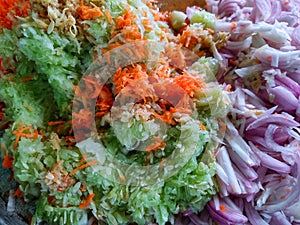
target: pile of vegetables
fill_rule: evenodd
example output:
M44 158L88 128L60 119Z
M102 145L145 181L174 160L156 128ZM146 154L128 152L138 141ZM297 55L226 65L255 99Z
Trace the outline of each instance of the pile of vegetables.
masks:
M205 8L188 7L186 12L161 12L154 2L135 0L113 0L91 1L77 0L55 1L8 1L0 0L0 15L0 135L2 166L11 170L18 185L12 194L21 198L29 205L34 206L35 211L30 223L37 224L44 221L50 224L167 224L299 224L300 171L299 139L300 105L300 28L299 22L300 1L264 1L207 0Z

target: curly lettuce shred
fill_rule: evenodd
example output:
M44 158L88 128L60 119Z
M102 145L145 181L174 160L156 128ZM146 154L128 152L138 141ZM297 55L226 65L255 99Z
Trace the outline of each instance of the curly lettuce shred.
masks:
M198 10L192 16L193 20L180 35L173 33L166 15L162 13L150 2L143 2L138 0L68 1L48 1L32 0L26 8L28 15L9 22L14 25L10 28L1 27L0 38L0 100L5 128L0 139L3 160L6 160L6 166L13 170L15 179L26 203L37 208L30 224L48 223L72 225L87 224L94 220L104 224L115 225L133 223L141 225L155 223L162 225L168 222L174 225L176 215L189 211L197 213L203 210L205 205L218 191L215 175L218 170L214 153L220 141L220 135L223 131L222 121L229 109L230 102L223 87L214 82L220 68L220 58L216 57L220 47L224 45L227 36L214 34L213 14ZM154 62L133 64L116 71L113 78L107 81L100 93L92 93L97 89L95 81L84 76L89 67L106 53L125 44L144 39L157 42L168 43L172 46L182 46L194 52L200 59L186 66L184 57L178 49L174 48L173 57L170 61L163 57L161 46L153 50L157 53L157 66ZM90 93L89 97L96 100L96 123L99 133L90 138L85 138L77 144L73 127L82 132L88 132L92 123L89 112L72 113L72 103L83 107L87 102L74 99L76 91ZM113 102L118 98L123 99L120 92L127 98L137 99L135 111L130 109L130 104L123 104L123 108ZM156 168L156 170L143 170L145 177L135 177L134 168ZM139 93L133 84L142 85L143 78L146 82ZM77 84L83 79L87 83L84 90ZM173 105L163 98L175 98ZM117 161L121 167L117 168L111 166ZM137 181L148 185L132 185ZM146 95L143 88L150 91L151 95ZM74 121L75 117L81 120L77 125ZM180 69L176 68L172 63L178 64ZM97 144L94 139L101 140ZM110 115L116 113L115 118ZM173 51L172 47L167 50Z

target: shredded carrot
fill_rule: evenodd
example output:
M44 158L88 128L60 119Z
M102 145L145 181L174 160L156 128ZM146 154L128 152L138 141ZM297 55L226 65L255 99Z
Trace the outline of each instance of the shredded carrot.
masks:
M0 26L10 29L12 28L13 24L12 18L14 18L18 16L21 17L26 17L28 14L28 10L30 9L30 5L29 1L17 0L0 0Z
M230 84L228 84L225 89L226 91L230 92L232 87Z
M147 73L145 71L144 65L137 65L133 66L128 66L122 69L120 67L114 75L113 80L115 88L114 94L116 95L120 93L123 88L128 85L131 81L140 79L144 79L148 77Z
M227 208L226 206L221 204L220 206L220 210L224 212L228 209Z
M3 158L2 165L3 168L13 168L13 158L14 157L5 155Z
M21 137L24 137L33 139L37 139L38 137L38 130L34 130L31 126L28 126L24 127L19 130L16 130L12 133L16 135L16 138L14 143L13 148L17 148L18 144L19 141ZM25 133L26 130L29 133Z
M131 8L126 8L126 11L124 15L117 17L116 22L117 29L118 28L123 28L127 26L131 26L133 21L135 21L136 16L135 15L130 9Z
M0 146L4 154L4 157L2 163L2 167L7 168L12 168L13 166L13 158L12 156L8 156L7 153L7 152L5 148L1 143Z
M80 209L85 209L91 202L95 195L94 193L91 193L86 200L83 200L79 206Z
M14 194L14 196L21 198L23 198L23 193L21 191L19 187L18 187Z
M282 200L286 199L286 196L282 195L284 196L280 196L281 201Z
M186 73L184 73L184 74L180 76L176 76L174 79L174 82L182 88L189 96L193 97L195 92L199 91L203 88L205 87L205 81L203 80L198 79L194 78Z
M86 161L87 157L87 156L88 155L84 154L81 159L79 163L82 164Z
M151 31L153 28L152 23L150 19L146 19L142 20L142 23L147 31Z
M289 5L289 1L285 1L284 4L285 5Z
M34 112L34 110L31 106L26 103L24 105L30 112Z
M163 115L157 114L159 113L154 112L154 116L159 119L171 125L175 125L177 123L173 120L173 116L172 113L169 111L165 111Z
M230 30L233 31L236 29L237 25L237 23L236 22L232 22L231 25Z
M86 191L86 186L85 185L81 185L80 189L82 192Z
M206 130L205 124L204 126L201 122L200 127L200 129L204 131Z
M113 22L111 21L113 20L111 15L109 11L107 10L106 9L105 14L107 18L109 23Z
M122 35L127 41L138 40L142 38L142 36L140 32L138 27L135 25L133 25L129 27L126 27L119 32L122 34Z
M150 144L150 145L146 147L145 151L148 152L149 152L163 148L166 146L166 143L160 138L156 136L153 136L153 137L155 141L155 142Z
M52 126L66 123L65 121L51 121L47 123L49 124L47 125Z
M125 176L121 176L120 179L121 182L125 182L126 181L126 177Z
M289 188L285 190L286 193L290 193L291 191Z
M119 43L109 43L108 46L109 49L111 49L121 46L121 44Z
M163 21L168 22L169 20L169 13L167 12L156 11L158 12L154 13L154 20L157 21Z
M98 17L103 16L103 14L100 8L92 3L91 2L92 6L85 6L83 0L81 0L80 6L77 8L77 12L81 19L85 20L89 20Z
M255 56L254 60L256 63L260 63L260 60L256 57Z
M230 59L228 60L229 64L236 66L238 63L234 60L232 59Z
M273 60L272 59L272 56L270 55L265 58L269 61Z
M113 96L107 85L103 86L98 96L98 98L96 102L96 108L97 112L96 113L96 117L101 117L108 113L110 110L114 102Z
M26 82L31 80L35 77L32 75L21 79L22 82Z
M73 175L80 170L88 167L94 165L98 164L98 161L97 160L93 160L91 161L86 163L79 166L72 170L69 174L71 176Z

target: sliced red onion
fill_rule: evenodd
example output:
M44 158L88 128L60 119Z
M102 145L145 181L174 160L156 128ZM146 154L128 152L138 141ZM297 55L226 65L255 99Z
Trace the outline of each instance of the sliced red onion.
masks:
M254 0L253 3L253 9L251 13L250 18L251 18L253 22L266 21L271 15L272 10L271 9L271 1L265 0Z
M259 191L259 188L256 182L251 181L247 179L235 165L233 165L233 167L235 170L236 176L240 185L242 191L242 195L243 197L247 197L248 200L252 200L254 195Z
M288 28L282 23L277 22L279 21L275 21L275 23L271 25L269 23L268 26L272 26L272 28L268 31L260 32L260 34L269 44L269 45L273 47L280 48L280 47L290 45L291 39L291 38L287 31ZM270 65L277 67L278 65L272 62L272 64Z
M219 176L216 177L217 181L219 190L219 193L218 194L223 197L228 196L229 196L229 191L228 193L227 186L230 184L225 184L219 177Z
M259 127L266 126L269 124L275 124L279 126L291 127L295 127L300 126L300 124L294 120L294 117L290 116L289 117L286 113L285 115L281 114L271 114L273 115L268 114L264 114L260 116L259 116L256 120L249 124L246 129L247 130L257 129Z
M233 51L238 52L248 49L252 43L252 36L250 36L245 39L241 41L227 41L227 43L226 48Z
M265 104L258 96L248 89L244 89L243 87L242 91L248 96L250 97L247 98L248 102L255 106L255 108L259 110L264 110L265 112L266 108Z
M192 214L188 216L191 221L192 221L194 225L209 225L208 220L209 220L208 215L210 215L206 212L207 217L204 218L203 216L201 217L195 214ZM203 215L202 212L201 214Z
M258 137L264 137L266 129L266 127L264 126L259 127L254 129L247 130L245 133L245 138L248 140L254 140Z
M232 149L232 150L236 152L239 156L247 165L252 166L256 165L256 161L253 159L255 158L253 153L250 147L249 146L241 136L235 135L226 134L225 137L226 140Z
M277 18L278 21L281 22L287 23L289 27L294 27L298 22L298 17L295 13L286 11L282 11L280 15Z
M290 173L291 169L289 165L285 164L285 163L278 160L265 153L261 151L256 147L254 145L251 141L250 143L249 143L254 152L255 152L261 161L261 165L265 167L275 171L279 173L286 173L286 174Z
M206 204L209 213L212 218L221 224L225 224L223 225L230 224L242 224L247 222L248 220L243 214L233 209L227 205L223 202L222 201L223 209L217 210L213 200L212 200L210 201L209 201L207 205Z
M278 212L280 211L273 213L272 218L270 222L270 224L275 225L292 225L286 217L283 212Z
M270 224L266 222L254 208L251 204L251 203L244 201L245 209L245 211L250 223L252 224L250 225L267 225Z
M227 185L229 185L229 180L227 175L223 168L221 167L219 163L216 163L217 176Z
M248 180L253 181L256 179L257 179L258 176L254 169L247 164L233 151L229 151L229 154L232 161L236 166L238 169Z
M230 159L226 148L223 145L219 150L216 156L217 157L217 161L223 168L226 173L227 173L229 184L227 187L228 191L231 193L237 194L241 194L241 189L238 182Z
M217 0L206 0L206 2L207 10L212 13L216 15L218 15L218 7L219 1Z
M282 10L280 1L271 1L271 16L265 21L272 24L276 21L276 20L281 14Z
M300 85L296 82L290 78L286 76L275 76L275 83L278 87L278 85L283 86L293 93L296 98L299 98L300 94Z
M271 66L273 56L274 57L278 57L278 67L287 71L296 71L294 70L300 69L300 63L299 65L300 59L300 50L285 52L278 50L267 45L265 45L255 51L254 56L255 57L263 63L267 65Z
M236 12L236 11L244 6L246 2L245 0L222 0L218 6L218 10L220 18L221 17L228 16Z
M276 104L284 110L290 112L297 109L299 102L297 98L293 95L293 93L286 88L282 86L275 86L277 87L269 88L268 91L270 95L274 96L273 104L274 103Z
M292 38L292 43L291 41L292 45L293 45L298 49L300 49L300 25L298 25L294 30L291 36Z
M280 127L282 128L277 129L275 132L273 137L274 141L280 145L281 145L285 144L288 140L289 139L291 138L291 134L289 132L290 128Z
M244 206L244 205L243 201L239 201L242 199L238 198L234 198L233 196L233 200L229 197L222 197L221 199L231 208L241 213L242 213Z
M298 70L288 73L288 76L293 80L300 85L300 70Z
M296 139L297 144L298 144L297 140L300 140L300 128L293 128L288 130L288 134L292 137Z
M290 192L286 194L284 199L279 198L279 200L272 201L267 204L262 205L259 209L262 210L267 213L273 213L286 209L287 207L292 205L298 201L299 201L300 195L300 156L298 151L297 153L294 160L296 165L297 170L296 171L295 184L291 184L285 188L289 188ZM282 180L279 182L282 183Z
M273 190L271 188L267 187L263 187L263 191L260 196L257 196L256 203L259 211L259 209L260 209L262 205L264 205L270 196Z
M300 221L300 201L297 201L296 203L290 206L285 209L284 210L285 214L289 217L292 217L293 219L298 221L299 223Z
M271 124L267 127L265 135L265 140L267 144L267 146L271 148L275 151L283 153L285 152L294 153L295 151L295 149L290 147L282 146L278 144L274 141L273 136L276 131L278 128L278 126Z

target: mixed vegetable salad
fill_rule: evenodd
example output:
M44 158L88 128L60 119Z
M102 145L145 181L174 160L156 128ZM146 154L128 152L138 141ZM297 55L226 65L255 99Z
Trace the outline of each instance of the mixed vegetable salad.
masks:
M0 135L2 166L11 170L12 174L18 185L9 197L8 206L12 211L13 198L20 198L35 209L29 223L34 224L141 224L300 224L299 210L300 184L300 157L299 152L300 122L300 2L296 0L261 1L207 0L204 9L196 6L186 8L186 12L161 12L155 1L127 0L101 0L89 1L79 0L49 1L45 0L15 1L0 0Z

